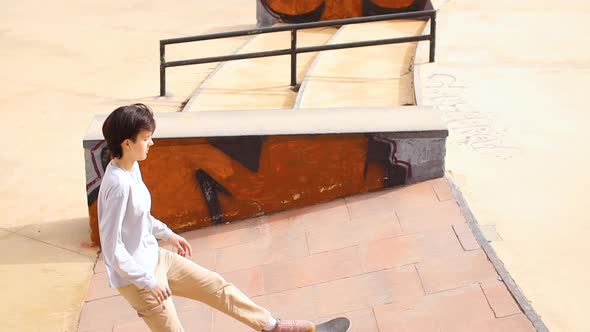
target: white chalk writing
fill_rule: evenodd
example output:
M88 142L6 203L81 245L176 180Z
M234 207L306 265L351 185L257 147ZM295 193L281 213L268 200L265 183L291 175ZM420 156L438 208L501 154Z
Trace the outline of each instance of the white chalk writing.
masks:
M468 102L465 97L467 87L459 83L456 77L450 74L435 73L429 76L426 81L424 94L428 104L434 106L448 126L449 130L449 143L469 147L475 151L493 153L497 158L508 159L514 155L520 153L520 148L504 144L504 139L506 135L506 129L500 127L496 118L495 114L482 112Z

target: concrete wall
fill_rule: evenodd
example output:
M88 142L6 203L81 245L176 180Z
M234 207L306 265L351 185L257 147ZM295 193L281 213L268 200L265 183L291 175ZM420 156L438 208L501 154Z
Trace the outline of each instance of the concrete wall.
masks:
M332 110L328 112L296 111L291 116L304 114L302 119L289 124L295 132L302 131L301 124L317 128L312 119L340 115L341 124L334 120L334 126L342 128L344 123L349 123L348 132L335 133L329 128L324 128L325 133L279 134L252 134L259 131L256 117L267 120L279 112L227 112L225 126L238 128L244 134L236 136L220 130L220 136L196 137L164 137L155 139L149 158L140 164L144 181L152 193L152 214L177 231L199 228L297 207L308 206L338 198L443 176L444 168L445 144L447 133L445 128L377 133L363 133L353 127L366 125L358 119L363 115L378 128L376 116L396 112L384 112ZM98 244L97 217L97 195L105 168L110 159L106 144L103 140L89 139L84 142L86 161L87 189L92 241ZM201 126L208 127L206 117L220 112L193 113ZM422 116L421 112L398 112L398 122L403 123L403 117ZM188 114L176 113L177 120L186 123ZM174 130L173 121L168 123L169 130ZM247 126L252 126L254 130L248 131ZM289 116L283 111L281 116ZM220 120L224 116L214 116Z
M423 10L429 2L428 0L310 0L306 1L284 0L257 0L257 18L259 27L269 26L279 21L289 23L311 22L323 20L332 20L354 17L389 14L419 10Z

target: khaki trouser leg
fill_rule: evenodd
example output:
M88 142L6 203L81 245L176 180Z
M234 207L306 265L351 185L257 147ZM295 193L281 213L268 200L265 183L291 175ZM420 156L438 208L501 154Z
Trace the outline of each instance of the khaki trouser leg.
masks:
M217 273L210 271L183 257L165 250L161 250L170 258L171 262L168 272L168 278L171 290L174 295L185 297L202 302L226 314L258 331L262 330L270 319L271 315L267 310L257 305L235 286L227 281Z
M149 327L151 331L158 332L185 332L179 320L171 296L160 305L153 297L150 292L144 289L140 289L133 285L128 285L117 289L121 294L131 305L138 313ZM158 281L164 281L168 283L166 275L170 264L170 260L164 252L160 251L158 263L154 273Z

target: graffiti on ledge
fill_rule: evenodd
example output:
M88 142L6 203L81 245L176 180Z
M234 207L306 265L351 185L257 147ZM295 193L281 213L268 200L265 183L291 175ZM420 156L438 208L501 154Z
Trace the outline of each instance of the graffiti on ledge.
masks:
M412 176L412 165L410 160L401 160L397 155L399 141L377 134L356 134L336 135L321 135L258 136L180 139L160 139L151 149L150 158L141 163L143 179L152 192L153 202L159 202L152 207L153 214L162 218L174 229L182 230L207 226L293 207L307 206L340 197L405 184ZM87 191L93 241L98 244L97 219L97 196L110 154L103 140L87 150Z
M283 22L290 23L297 23L310 22L366 16L389 14L412 11L424 10L428 0L311 0L307 1L287 0L258 0L268 13Z

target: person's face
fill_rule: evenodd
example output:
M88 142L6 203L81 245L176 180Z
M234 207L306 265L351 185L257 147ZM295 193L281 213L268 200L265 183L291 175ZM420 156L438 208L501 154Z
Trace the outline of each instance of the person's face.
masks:
M148 154L149 149L154 143L152 139L152 132L145 130L141 130L137 136L137 137L134 143L132 139L126 139L122 144L123 148L123 152L126 158L128 158L139 161L142 161L146 159Z

